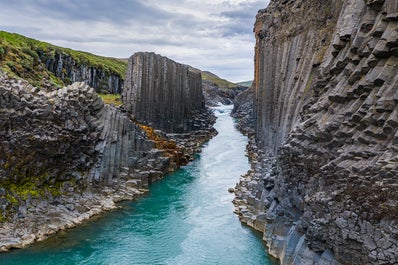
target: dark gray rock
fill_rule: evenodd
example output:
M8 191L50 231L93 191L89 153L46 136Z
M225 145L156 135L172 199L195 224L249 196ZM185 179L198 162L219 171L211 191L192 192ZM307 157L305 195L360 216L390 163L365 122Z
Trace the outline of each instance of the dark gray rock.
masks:
M38 51L39 58L43 61L47 70L51 71L54 75L63 80L65 84L71 84L75 82L84 82L91 87L95 88L98 93L106 93L119 94L122 92L124 83L124 76L121 76L117 73L98 67L91 67L83 63L79 63L72 57L61 52L54 51L54 55L52 57L48 57L45 53Z
M280 259L283 264L394 264L398 262L397 220L398 188L398 156L396 119L398 106L395 96L398 85L397 58L391 49L395 44L396 16L396 1L373 1L351 0L327 1L287 1L271 1L267 9L259 11L254 29L257 39L255 60L254 103L255 141L251 140L248 154L253 160L253 172L249 172L235 189L237 211L242 221L264 232L264 236L269 252ZM265 214L267 218L263 227L258 228L256 220L262 221ZM259 194L263 203L257 203L250 198ZM260 187L252 184L252 180L261 183Z
M237 95L234 100L234 107L231 113L232 117L238 118L239 123L238 124L238 128L243 132L250 135L254 133L254 118L253 113L254 105L254 90L252 86Z
M127 110L104 104L93 88L83 83L75 83L67 87L59 89L52 87L41 90L32 86L25 81L11 78L0 72L0 251L22 247L44 239L60 230L73 227L98 214L116 208L115 202L132 199L146 192L149 183L161 179L165 174L191 161L194 154L200 151L201 145L216 133L212 126L215 119L211 112L204 107L200 76L187 71L187 67L175 63L165 58L162 60L168 65L173 82L164 84L166 90L170 89L171 97L167 98L159 97L158 93L147 95L148 102L156 102L165 108L174 99L168 122L173 130L182 126L190 133L170 135L137 122ZM134 68L137 71L148 70L149 65L140 65L143 69ZM161 69L151 68L150 72ZM154 105L142 106L147 109ZM186 99L192 105L187 105ZM180 83L180 87L173 86Z
M231 88L220 88L214 83L210 81L204 80L203 81L203 92L205 100L206 105L209 106L216 106L220 103L226 105L230 105L234 103L234 100L237 95L244 90L244 87L238 86Z
M129 58L128 70L122 97L123 102L126 109L134 118L154 128L170 133L178 132L179 133L192 131L196 129L194 118L196 114L201 113L205 111L205 104L202 89L202 83L201 74L191 71L188 66L177 63L167 58L154 53L140 53L135 54Z

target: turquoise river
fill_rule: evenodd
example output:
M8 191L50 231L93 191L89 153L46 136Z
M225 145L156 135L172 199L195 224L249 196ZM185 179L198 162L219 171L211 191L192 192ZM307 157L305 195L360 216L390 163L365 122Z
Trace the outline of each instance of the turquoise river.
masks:
M233 211L233 194L228 194L228 188L233 187L239 179L250 167L244 150L248 140L234 128L234 121L229 115L232 106L215 107L215 112L218 118L215 127L219 133L205 145L201 154L191 163L157 183L151 185L149 194L135 201L122 203L120 208L74 229L64 231L49 239L26 249L0 254L0 265L43 265L80 264L84 265L99 264L184 264L224 264L228 265L275 264L267 255L260 234L242 225Z

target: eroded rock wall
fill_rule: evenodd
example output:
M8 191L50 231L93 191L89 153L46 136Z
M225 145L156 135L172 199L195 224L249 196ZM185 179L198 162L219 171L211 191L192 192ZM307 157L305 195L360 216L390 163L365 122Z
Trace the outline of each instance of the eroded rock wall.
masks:
M150 116L145 116L139 123L130 108L135 103L125 100L125 106L116 107L104 104L93 88L82 82L60 89L51 87L39 89L20 79L13 79L0 72L0 252L13 248L20 248L44 239L60 230L76 226L94 215L116 208L115 202L135 198L147 191L149 183L160 179L167 173L192 160L194 154L200 151L201 145L216 133L212 126L215 120L214 115L204 107L200 75L189 72L185 66L177 64L164 57L159 61L135 66L134 71L149 73L163 70L163 66L170 71L163 71L165 83L156 90L142 91L146 105L138 105L142 114L144 110L152 111ZM169 130L174 134L167 134L148 125L159 121L163 110L167 112L167 126L159 128ZM128 86L125 95L132 95L138 91ZM144 76L156 83L160 75ZM172 113L166 110L171 105ZM176 131L186 132L181 134L174 133ZM165 63L160 67L157 63Z
M197 114L205 111L205 106L202 88L201 74L191 71L188 66L177 63L167 58L154 53L144 53L140 52L133 55L129 60L128 69L125 84L125 88L122 94L122 99L127 111L131 113L137 120L142 121L155 128L170 133L175 132L179 133L192 131L198 129L194 117Z
M148 140L144 131L130 119L128 115L109 105L105 105L92 88L83 83L77 83L61 89L50 91L42 91L21 80L12 79L2 75L0 91L1 127L0 164L1 180L5 186L13 184L19 185L32 180L39 187L53 184L57 181L76 180L81 181L85 186L92 185L97 186L110 183L112 179L117 177L123 167L133 168L142 155L153 148L152 142Z
M299 114L304 104L309 100L313 83L319 71L319 66L323 59L332 37L331 33L334 29L342 1L271 1L267 10L263 10L258 13L254 29L257 41L255 51L255 78L254 82L255 96L256 137L259 144L271 148L275 151L299 121Z
M130 199L142 193L147 187L152 175L161 175L166 171L170 161L163 156L163 152L156 150L153 141L149 140L146 134L125 112L103 103L92 88L83 83L76 83L66 88L44 91L32 86L26 81L9 78L0 73L0 229L0 252L13 247L19 248L38 240L42 240L59 230L74 226L96 214L116 207L114 202L124 199Z
M90 66L89 63L79 63L72 57L61 52L55 52L52 58L44 53L38 53L46 68L59 78L66 84L71 84L75 82L84 82L91 87L95 88L96 92L101 93L105 93L120 94L122 91L124 83L124 76L120 76L120 74L110 71L104 68Z
M254 100L254 88L250 87L238 94L234 99L234 107L231 113L231 116L238 119L238 129L244 133L250 136L254 135L254 115L253 111L254 107L253 108Z
M52 55L50 56L42 52L38 52L39 57L47 69L52 72L55 76L59 78L67 85L77 82L83 82L92 87L99 93L104 93L119 94L122 92L124 83L124 77L117 73L109 70L104 67L97 67L91 66L89 62L86 63L82 62L77 62L73 57L61 52L54 51Z
M251 145L254 160L253 169L240 183L236 202L243 221L262 231L270 253L279 258L283 264L396 264L398 260L398 116L398 59L397 55L398 35L398 2L393 0L379 1L348 0L344 1L271 1L267 9L259 11L255 27L257 41L255 61L255 100L256 142Z

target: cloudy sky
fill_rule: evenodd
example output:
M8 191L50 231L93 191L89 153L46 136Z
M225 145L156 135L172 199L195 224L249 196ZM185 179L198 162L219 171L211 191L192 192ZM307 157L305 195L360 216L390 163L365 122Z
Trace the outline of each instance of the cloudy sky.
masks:
M233 82L252 80L253 76L254 36L252 32L254 22L258 9L266 7L269 0L89 0L0 0L0 29L21 34L57 45L85 51L100 55L113 57L126 58L138 51L152 51L168 57L176 61L194 66L201 69L210 71Z

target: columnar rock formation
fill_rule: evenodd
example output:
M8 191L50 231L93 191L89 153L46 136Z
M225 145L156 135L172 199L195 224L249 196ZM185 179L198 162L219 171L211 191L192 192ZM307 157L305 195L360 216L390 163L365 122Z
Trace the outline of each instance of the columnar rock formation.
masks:
M177 63L165 57L152 53L135 53L129 60L128 69L125 84L125 88L122 94L125 107L137 120L142 121L158 129L168 132L187 132L197 129L194 119L195 114L205 111L204 97L202 91L202 82L200 73L196 73L190 70L188 66Z
M398 2L394 0L371 1L355 0L323 1L283 1L273 0L266 9L259 11L255 27L256 40L255 75L255 98L256 142L259 148L252 144L252 148L256 150L259 161L254 163L254 170L243 179L237 192L236 205L243 221L263 231L270 252L285 264L398 264L398 68ZM273 163L269 155L276 155Z
M71 84L75 82L84 82L91 87L95 88L98 93L107 93L120 94L122 91L124 83L123 77L116 73L108 70L95 67L82 63L77 63L74 58L61 52L55 52L51 57L44 53L38 53L39 57L44 63L46 68L50 71L57 77L64 81L65 84Z
M159 179L166 173L189 161L194 153L200 151L200 144L209 139L214 133L212 127L213 119L208 110L204 108L200 76L187 71L187 67L175 63L163 57L154 56L162 60L148 64L134 65L134 71L146 73L156 71L164 75L164 80L157 75L144 75L145 80L162 80L162 87L150 87L149 91L139 90L140 97L133 99L140 101L133 113L151 112L149 116L140 116L140 124L129 112L134 104L130 96L136 93L135 87L127 86L123 100L129 111L104 104L93 88L83 83L77 83L61 89L53 88L46 90L34 87L25 81L10 78L0 72L0 252L13 247L22 247L37 240L41 240L61 229L75 226L93 215L115 207L114 202L126 199L131 199L144 192L148 187L148 183ZM148 126L149 122L171 131L190 131L190 134L180 134L167 135ZM158 117L168 119L164 124ZM161 116L163 109L168 116Z

